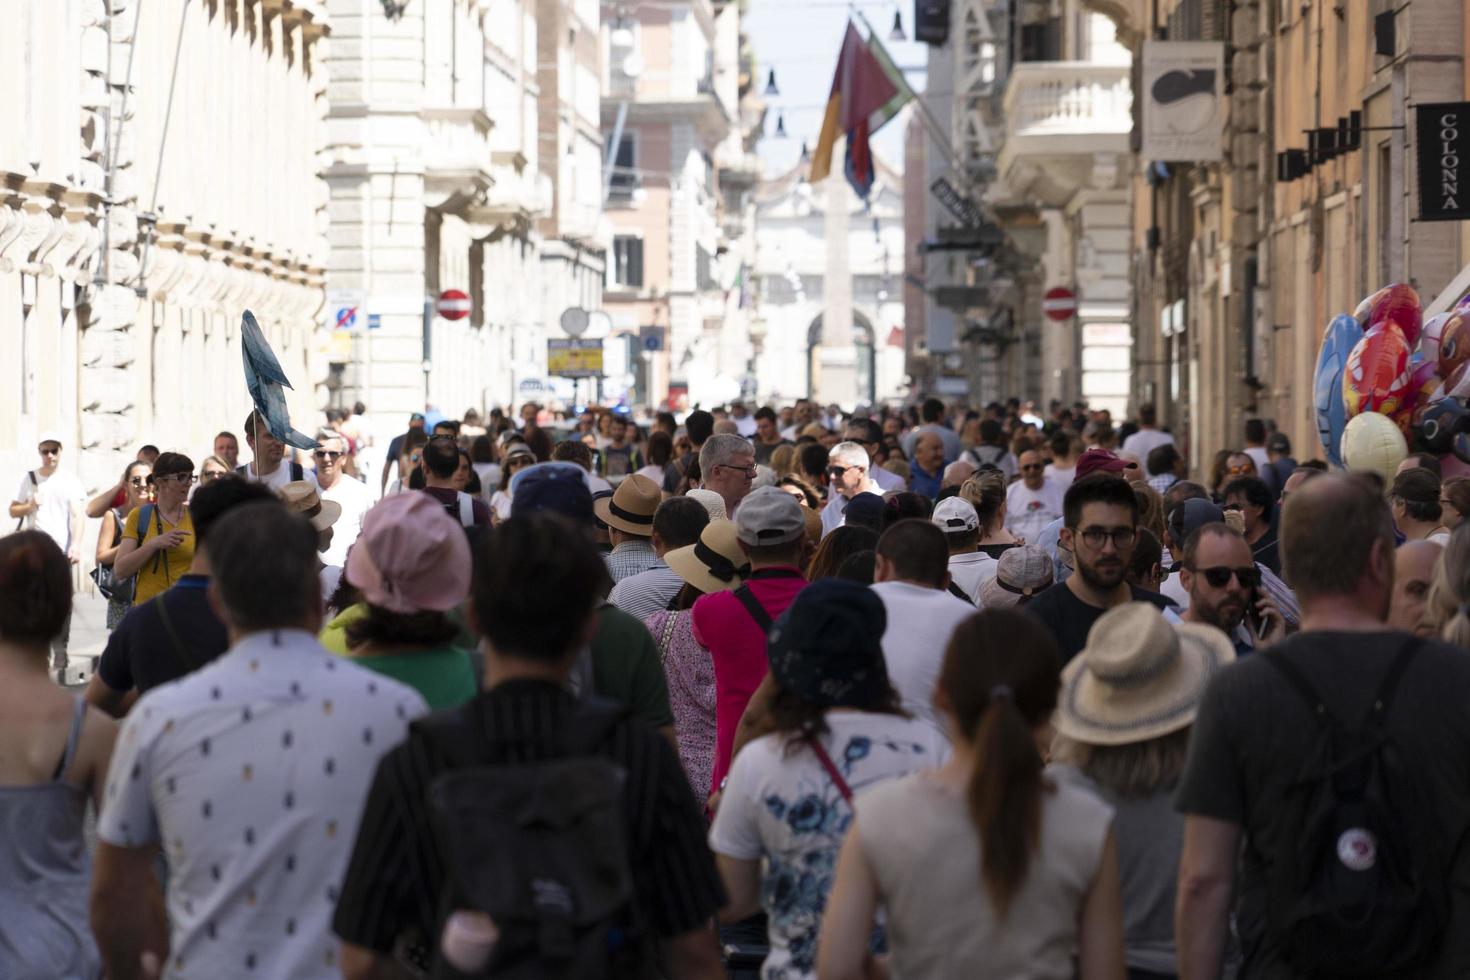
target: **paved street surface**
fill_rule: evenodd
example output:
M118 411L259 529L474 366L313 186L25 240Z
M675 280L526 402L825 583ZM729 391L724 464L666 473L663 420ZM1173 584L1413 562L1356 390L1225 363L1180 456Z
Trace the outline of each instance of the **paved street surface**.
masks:
M75 594L69 648L69 663L64 678L60 678L61 682L69 687L80 689L86 686L95 667L95 661L104 648L108 637L106 626L107 603L91 586L90 580L85 580L88 588Z

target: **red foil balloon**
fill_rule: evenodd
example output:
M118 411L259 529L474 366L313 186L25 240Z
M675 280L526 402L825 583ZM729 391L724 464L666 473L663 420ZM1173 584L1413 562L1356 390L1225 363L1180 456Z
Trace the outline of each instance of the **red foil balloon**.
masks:
M1386 286L1364 299L1359 305L1354 315L1367 331L1391 321L1399 326L1412 350L1417 343L1422 329L1422 312L1417 292L1406 284L1399 283Z
M1375 412L1391 415L1397 412L1410 388L1409 362L1410 347L1401 329L1392 322L1369 331L1350 353L1343 377L1343 395L1349 418L1364 412Z

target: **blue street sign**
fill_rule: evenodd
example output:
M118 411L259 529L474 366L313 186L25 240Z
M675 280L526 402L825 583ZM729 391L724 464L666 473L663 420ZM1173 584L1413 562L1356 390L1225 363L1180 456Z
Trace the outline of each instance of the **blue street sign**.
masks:
M642 346L643 350L651 352L657 352L663 350L663 338L661 334L650 334L642 338Z
M382 321L381 314L373 313L368 314L368 329L373 330L380 329L382 325Z

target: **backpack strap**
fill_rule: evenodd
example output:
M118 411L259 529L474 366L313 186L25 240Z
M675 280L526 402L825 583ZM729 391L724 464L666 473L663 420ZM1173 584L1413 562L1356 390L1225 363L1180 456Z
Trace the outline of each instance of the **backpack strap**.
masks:
M971 606L975 604L973 599L965 591L952 581L948 585L947 591L952 595L964 601Z
M1370 712L1370 717L1375 716L1381 718L1386 712L1411 661L1423 645L1422 638L1410 635L1398 651L1381 683Z
M290 464L290 473L292 481L300 481L304 479L304 468L300 462L292 460Z
M1304 672L1278 649L1271 649L1260 654L1263 660L1279 671L1319 720L1328 720L1340 724L1307 678ZM1399 648L1380 685L1369 711L1369 719L1380 718L1384 715L1412 658L1422 645L1422 639L1410 635Z
M732 593L735 599L743 605L762 633L768 633L773 625L773 619L752 593L747 584L743 584Z

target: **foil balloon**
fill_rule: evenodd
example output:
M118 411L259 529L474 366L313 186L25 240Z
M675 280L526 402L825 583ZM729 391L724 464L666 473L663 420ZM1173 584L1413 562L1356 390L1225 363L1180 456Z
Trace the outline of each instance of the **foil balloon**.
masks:
M1409 364L1410 348L1402 332L1396 325L1389 323L1369 331L1354 347L1348 358L1343 377L1343 396L1347 413L1350 417L1369 412L1392 414L1399 409L1410 387Z
M1417 353L1425 361L1434 363L1438 360L1444 324L1450 319L1451 313L1441 313L1424 321L1420 336Z
M1438 359L1439 373L1442 378L1449 379L1461 365L1470 360L1470 311L1453 313L1444 323L1440 330L1440 337Z
M1391 322L1396 323L1402 331L1411 349L1417 344L1422 326L1422 313L1418 294L1410 285L1400 283L1386 286L1364 299L1353 314L1366 330Z
M1339 314L1329 323L1324 334L1314 378L1314 401L1319 437L1324 451L1333 465L1342 466L1339 451L1342 432L1348 418L1342 393L1342 381L1347 359L1354 346L1363 336L1361 328L1354 318L1346 314Z
M1351 418L1344 430L1340 455L1349 470L1365 470L1378 473L1390 484L1398 466L1408 454L1408 446L1403 433L1395 423L1386 416L1372 412L1366 412Z
M1411 367L1410 372L1408 389L1399 407L1391 413L1391 417L1408 436L1418 409L1437 397L1441 397L1442 381L1437 373L1437 364L1432 361L1425 361Z

